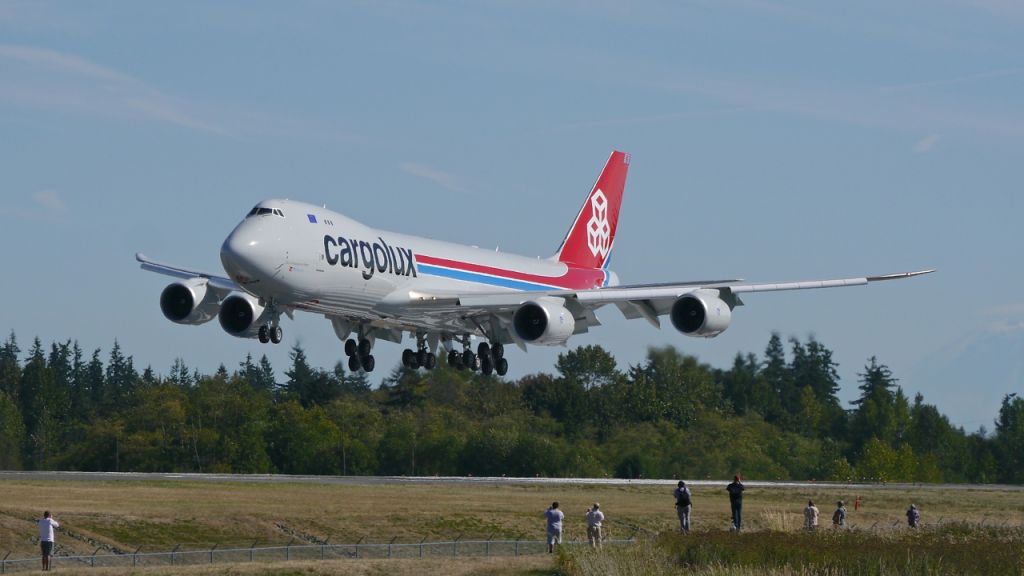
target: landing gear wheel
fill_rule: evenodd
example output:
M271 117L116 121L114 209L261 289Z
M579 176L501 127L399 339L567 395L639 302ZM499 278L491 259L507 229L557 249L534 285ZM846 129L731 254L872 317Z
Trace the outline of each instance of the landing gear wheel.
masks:
M359 371L361 369L361 365L359 357L355 355L349 356L348 365L350 372L354 373Z
M426 369L431 370L436 366L436 356L432 353L428 352L426 355L426 361L424 365Z
M491 359L489 354L487 355L480 356L480 366L481 372L485 375L491 375L494 367Z
M468 349L462 353L462 362L468 369L475 370L477 367L476 360L476 356Z
M508 369L508 364L507 360L503 358L499 358L497 362L495 367L496 371L499 376L503 376L507 373Z
M353 357L357 354L358 348L355 340L351 339L347 339L345 343L344 348L345 354L350 357Z
M426 367L426 357L427 353L425 350L421 350L415 354L417 365L417 367Z
M477 355L482 358L490 355L490 347L487 342L481 342L478 346L477 351Z
M491 347L492 356L496 359L500 359L504 357L504 349L503 344L499 343L494 343Z
M447 359L447 363L450 367L455 368L459 367L461 357L459 353L451 349L448 354Z
M402 354L402 362L403 366L410 369L414 369L417 367L414 363L416 359L416 354L410 349L405 349Z
M363 369L367 372L372 372L375 366L375 359L373 355L369 355L362 357L362 361Z
M268 328L265 324L258 329L258 338L261 343L265 344L269 342L270 338L268 332Z
M283 339L283 329L278 325L276 325L269 330L269 337L271 342L275 344L279 344Z
M361 339L358 344L358 352L360 356L365 357L369 356L371 352L372 346L369 340Z

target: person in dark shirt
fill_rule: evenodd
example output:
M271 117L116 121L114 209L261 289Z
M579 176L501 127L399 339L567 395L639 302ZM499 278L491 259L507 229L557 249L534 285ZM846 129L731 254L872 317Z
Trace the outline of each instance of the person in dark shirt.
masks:
M679 481L677 487L674 493L676 500L675 504L680 524L680 532L689 533L690 529L690 514L692 506L692 495L689 489L686 485L684 481Z
M745 488L741 481L741 477L737 473L734 477L733 482L728 485L726 489L729 494L732 516L732 529L740 532L742 524L742 504L743 492Z

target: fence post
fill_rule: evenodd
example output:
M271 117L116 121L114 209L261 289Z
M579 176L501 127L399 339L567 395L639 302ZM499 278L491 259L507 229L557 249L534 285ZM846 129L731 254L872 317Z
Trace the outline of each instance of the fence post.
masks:
M137 555L142 546L140 546L133 552L132 557L132 565L134 568L137 564Z
M423 544L427 538L426 536L422 538L419 544L419 557L422 558L423 556Z
M254 540L254 541L250 547L250 562L254 562L254 550L255 546L258 542L258 540Z
M12 552L8 550L8 552L3 558L1 563L0 561L0 574L6 573L6 569L7 559Z
M95 567L95 556L97 552L102 548L98 547L94 550L94 551L91 556L91 567Z
M286 561L290 561L290 548L294 541L293 537L290 542L286 545Z
M387 546L387 556L388 558L392 558L392 544L397 540L397 536L396 536L391 539Z
M325 548L328 542L329 542L330 537L329 535L325 541L321 544L321 560L324 560L325 556Z
M517 557L519 554L519 544L520 538L517 538L515 542L515 550L514 555Z
M364 534L357 542L354 546L355 550L356 558L360 558L360 545L362 542L366 537Z
M457 554L457 546L459 541L463 535L463 533L460 533L455 539L453 542L453 557L458 555Z
M172 567L175 563L175 555L176 551L180 548L181 544L179 544L175 546L175 547L171 552L170 559ZM95 551L94 554L95 556Z
M218 544L214 544L214 546L210 549L209 554L210 564L214 564L214 551L218 546Z
M489 557L490 555L490 545L495 533L492 533L488 538L485 544L485 556Z

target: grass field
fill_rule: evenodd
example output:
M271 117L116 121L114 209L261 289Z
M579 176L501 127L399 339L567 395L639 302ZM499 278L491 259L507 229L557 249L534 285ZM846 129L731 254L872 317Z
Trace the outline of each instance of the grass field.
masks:
M487 485L402 484L380 485L259 484L182 481L0 481L0 556L11 550L11 558L37 555L35 522L45 508L52 511L65 530L56 537L61 554L91 554L98 546L109 551L160 550L242 546L321 542L329 538L331 543L439 540L455 538L543 539L543 511L552 500L559 500L566 515L566 538L582 538L584 531L583 511L597 500L607 514L606 533L610 537L646 536L674 531L676 524L670 486L545 486L502 483ZM955 521L989 525L1024 525L1024 491L894 487L861 491L862 509L855 513L851 504L849 521L856 529L874 526L879 530L902 525L903 512L911 501L920 506L924 524ZM806 500L813 497L827 520L836 499L851 501L857 494L847 489L821 485L809 489L777 488L750 488L745 496L744 521L749 530L797 531ZM729 512L724 486L694 488L693 529L716 532L727 529ZM533 559L541 565L499 563L489 568L483 558L458 564L476 572L421 565L422 573L549 573L553 565L549 559ZM306 568L292 563L296 574L372 574L377 561L342 561ZM245 570L212 573L263 574L257 566Z

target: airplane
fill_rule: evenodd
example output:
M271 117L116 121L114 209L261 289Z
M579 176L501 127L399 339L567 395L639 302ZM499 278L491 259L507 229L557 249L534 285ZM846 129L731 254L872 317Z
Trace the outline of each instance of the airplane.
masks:
M167 264L135 254L143 269L178 278L161 292L160 307L165 317L178 324L199 325L216 318L229 335L275 343L283 341L282 316L301 311L325 315L343 344L350 371L372 372L376 364L372 352L376 339L399 343L407 333L416 346L402 351L403 367L434 369L436 354L447 350L449 366L505 376L508 369L504 346L511 343L526 351L527 345L564 346L571 337L601 325L594 311L612 304L628 319L643 318L658 329L665 314L675 329L688 336L710 338L726 331L743 294L775 291L844 287L930 274L934 269L883 275L797 282L749 284L737 279L623 285L609 268L630 159L630 155L614 150L555 254L544 260L375 229L321 206L276 198L257 203L225 239L219 255L227 277ZM481 339L474 352L472 340Z

